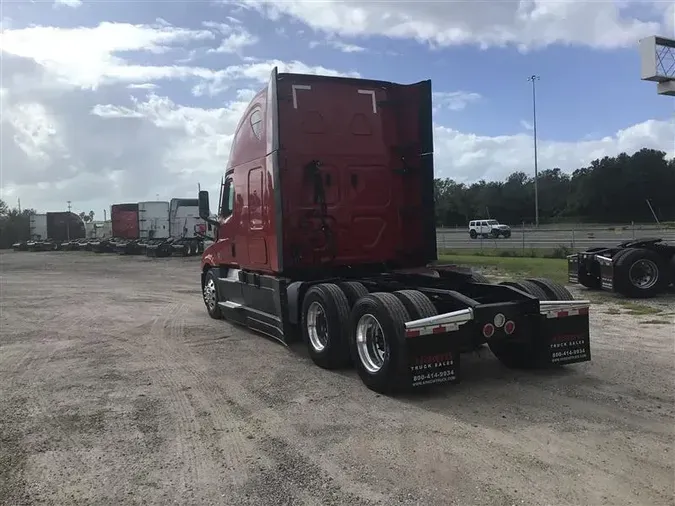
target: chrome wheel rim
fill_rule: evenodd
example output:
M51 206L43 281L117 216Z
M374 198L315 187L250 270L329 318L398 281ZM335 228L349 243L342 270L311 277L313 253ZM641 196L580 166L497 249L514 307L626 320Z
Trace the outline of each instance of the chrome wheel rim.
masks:
M659 270L655 263L651 260L645 259L641 259L630 266L629 273L629 278L632 285L641 289L648 289L654 286L658 282L659 276Z
M217 301L216 298L216 293L215 284L213 279L209 279L206 283L203 290L203 295L206 306L211 312L215 309Z
M389 352L389 348L384 333L380 324L376 317L370 314L365 314L358 320L356 331L356 345L359 358L362 364L369 373L377 373L383 366L386 358Z
M318 352L320 352L324 350L328 342L328 332L326 314L322 305L318 302L314 301L310 305L307 311L307 331L311 346Z

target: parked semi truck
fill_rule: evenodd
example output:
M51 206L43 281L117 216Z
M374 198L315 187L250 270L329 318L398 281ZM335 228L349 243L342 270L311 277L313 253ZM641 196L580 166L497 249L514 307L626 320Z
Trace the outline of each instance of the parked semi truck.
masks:
M97 252L116 252L120 254L141 254L145 253L149 256L196 255L203 251L203 239L199 234L205 230L205 224L199 217L198 200L174 198L170 201L151 201L115 204L111 206L111 236L86 241L72 242L68 249L85 249Z
M56 250L60 248L61 243L71 240L78 240L86 237L85 224L77 214L65 211L67 212L52 212L36 214L32 214L29 219L29 241L18 243L14 245L14 249L20 250L39 251L49 251Z
M173 198L170 202L166 202L166 221L162 218L161 224L167 223L169 234L162 240L149 241L146 246L146 252L147 256L159 257L172 255L185 256L192 256L200 254L204 251L204 233L206 229L205 221L200 218L199 213L198 199Z
M497 358L510 367L534 367L590 361L589 301L575 300L563 286L542 278L495 284L463 267L438 263L434 221L431 81L407 85L371 80L279 73L274 68L268 86L255 95L238 125L222 185L217 219L211 218L208 191L199 191L200 216L207 221L214 241L202 254L201 289L209 316L241 324L286 343L303 339L315 364L329 370L354 364L362 381L372 390L386 394L416 386L459 381L461 352L487 343Z
M574 284L579 284L589 289L613 291L628 297L639 298L651 298L671 289L675 289L675 244L668 243L662 238L643 238L626 241L614 246L596 247L568 256L568 282Z

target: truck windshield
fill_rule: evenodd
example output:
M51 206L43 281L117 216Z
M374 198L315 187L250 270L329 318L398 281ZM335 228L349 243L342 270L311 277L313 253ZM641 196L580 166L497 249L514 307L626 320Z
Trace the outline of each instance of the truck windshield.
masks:
M499 224L497 220L489 220L487 221L488 225L497 225Z

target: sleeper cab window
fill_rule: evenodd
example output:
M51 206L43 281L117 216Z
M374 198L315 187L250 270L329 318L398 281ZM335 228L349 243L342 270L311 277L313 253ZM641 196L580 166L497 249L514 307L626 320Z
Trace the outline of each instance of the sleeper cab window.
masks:
M262 139L261 138L262 130L262 116L261 109L258 108L252 112L250 118L250 122L253 133L258 140Z

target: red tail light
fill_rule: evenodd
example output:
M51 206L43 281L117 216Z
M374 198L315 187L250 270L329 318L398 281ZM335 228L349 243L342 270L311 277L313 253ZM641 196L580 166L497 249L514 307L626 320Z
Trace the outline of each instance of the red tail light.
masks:
M486 323L484 326L482 331L485 338L489 338L488 339L494 335L495 329L494 325L490 323Z
M510 335L515 331L516 325L513 321L510 320L506 322L504 326L504 330L506 334Z

